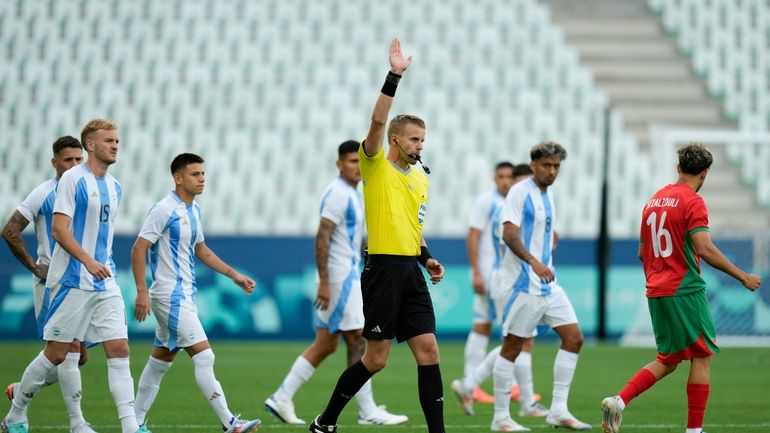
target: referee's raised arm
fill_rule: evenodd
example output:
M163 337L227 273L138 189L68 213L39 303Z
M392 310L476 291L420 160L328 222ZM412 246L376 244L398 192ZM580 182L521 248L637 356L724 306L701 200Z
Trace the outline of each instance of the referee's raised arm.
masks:
M389 58L390 64L390 69L377 100L372 114L370 127L364 143L364 151L367 156L372 156L377 154L382 146L384 133L389 113L398 83L404 73L409 66L412 60L412 56L405 58L401 50L401 45L399 39L395 38L391 41Z

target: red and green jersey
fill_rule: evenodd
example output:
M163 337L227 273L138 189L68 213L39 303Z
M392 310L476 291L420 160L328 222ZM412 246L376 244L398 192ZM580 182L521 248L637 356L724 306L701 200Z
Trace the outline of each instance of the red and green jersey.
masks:
M657 191L643 208L640 238L643 264L646 280L647 298L688 295L705 289L705 282L700 274L700 258L693 246L691 236L698 231L708 230L708 213L704 200L686 184L671 184Z

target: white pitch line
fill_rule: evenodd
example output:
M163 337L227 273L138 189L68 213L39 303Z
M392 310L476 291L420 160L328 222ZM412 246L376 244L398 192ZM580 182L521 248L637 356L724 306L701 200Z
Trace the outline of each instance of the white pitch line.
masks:
M718 424L708 423L703 428L729 428L733 429L746 428L770 428L770 422L764 422L755 424ZM625 429L629 428L647 430L657 430L679 428L683 426L676 424L624 424L621 426ZM172 430L212 429L212 424L200 425L184 425L176 424L170 425L152 424L147 427ZM446 430L463 429L471 428L476 429L488 428L490 424L481 424L479 425L446 425ZM48 430L61 429L68 430L70 425L33 425L35 430ZM263 427L268 427L271 429L295 429L301 426L284 424L263 424ZM400 426L392 426L388 428L396 430L403 427L425 429L428 425L411 423ZM93 425L92 427L98 430L119 430L121 426L115 425ZM342 424L337 426L344 429L351 428L379 428L382 426L372 426L346 425ZM546 425L526 426L534 430L547 429L551 430L553 427ZM598 428L599 424L593 426Z

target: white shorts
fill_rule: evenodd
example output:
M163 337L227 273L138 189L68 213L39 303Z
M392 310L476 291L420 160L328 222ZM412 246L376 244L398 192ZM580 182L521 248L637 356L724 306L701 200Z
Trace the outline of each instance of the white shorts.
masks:
M151 307L157 321L156 332L154 344L158 347L163 347L173 351L192 346L208 339L199 318L196 304L190 300L184 299L174 303L168 298L151 298Z
M330 299L328 308L325 310L316 309L316 327L326 329L332 334L342 331L347 331L363 329L364 325L363 303L362 298L360 277L358 273L351 273L345 281L334 282L330 283Z
M493 322L498 316L497 316L495 304L490 297L489 290L483 294L474 293L473 308L473 324L484 324Z
M43 337L46 341L53 341L69 343L75 340L92 343L97 343L119 339L127 339L127 322L124 301L119 290L99 291L88 291L62 287L54 292L46 288L46 293L50 300L50 305L44 326Z
M547 296L534 295L524 292L514 291L503 307L501 331L503 336L512 335L525 338L532 337L537 325L540 321L552 328L577 322L577 318L574 310L564 290L559 286L552 283L552 292Z

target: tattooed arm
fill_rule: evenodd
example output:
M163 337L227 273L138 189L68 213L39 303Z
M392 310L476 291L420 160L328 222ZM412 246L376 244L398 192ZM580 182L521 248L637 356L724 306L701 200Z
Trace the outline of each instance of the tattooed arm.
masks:
M519 234L519 227L510 222L503 223L503 239L505 243L512 252L523 261L530 265L535 273L540 277L543 282L547 283L554 280L554 276L550 269L535 258L529 251L523 243Z
M30 222L16 209L2 229L2 236L17 259L21 263L36 276L41 279L45 279L47 272L47 266L43 265L37 265L34 259L28 251L21 234Z
M336 224L329 219L322 217L319 226L315 239L315 255L319 278L319 285L317 289L317 295L314 304L318 309L327 310L330 298L330 285L328 269L329 248L332 235L336 228Z

